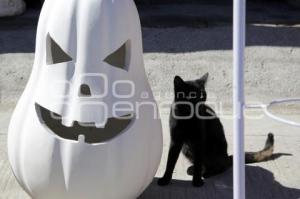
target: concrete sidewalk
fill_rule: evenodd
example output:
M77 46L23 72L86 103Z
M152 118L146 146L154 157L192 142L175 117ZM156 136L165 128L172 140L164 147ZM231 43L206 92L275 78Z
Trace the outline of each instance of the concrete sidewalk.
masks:
M265 117L259 120L250 119L246 121L246 149L249 151L259 150L263 147L267 133L271 131L275 134L275 151L274 159L266 162L247 166L246 170L247 188L247 199L300 199L300 174L299 170L300 160L300 140L299 129L294 127L290 127L273 121ZM232 199L232 170L229 170L223 174L207 180L204 186L200 188L194 188L191 184L191 177L186 175L186 170L190 164L181 155L174 172L174 179L171 185L164 187L160 187L156 185L156 178L149 187L138 199L194 199L198 198L205 199ZM6 131L12 109L7 110L0 108L0 133L0 199L30 199L17 183L10 169L7 157L6 140L7 138ZM162 160L156 177L162 176L166 163L169 142L167 114L163 114L162 117L164 137L164 148ZM227 139L229 143L229 151L231 154L232 148L232 119L222 119L224 125ZM299 118L299 115L286 115L292 118ZM252 116L260 114L260 112L251 113Z

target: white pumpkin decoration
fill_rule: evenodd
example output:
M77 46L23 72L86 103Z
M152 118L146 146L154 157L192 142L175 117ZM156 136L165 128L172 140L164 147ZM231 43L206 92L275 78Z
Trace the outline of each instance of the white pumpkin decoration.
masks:
M8 145L9 160L18 182L31 197L37 199L92 199L96 198L111 199L132 199L138 197L153 179L160 161L162 150L162 132L160 119L153 117L158 115L156 104L146 77L143 61L141 31L137 10L132 0L47 0L42 10L37 31L35 60L31 76L23 94L16 107L9 126Z

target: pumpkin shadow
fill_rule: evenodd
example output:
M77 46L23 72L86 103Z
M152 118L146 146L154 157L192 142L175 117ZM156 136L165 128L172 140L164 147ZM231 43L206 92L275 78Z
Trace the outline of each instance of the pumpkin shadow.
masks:
M157 186L157 179L155 179L145 192L137 199L154 199L152 198L161 199L200 199L198 198L205 199L233 199L233 194L232 169L230 169L222 174L206 180L205 184L202 188L197 188L193 187L190 181L180 180L172 180L172 184L168 186L163 187ZM286 187L282 185L274 179L274 175L269 171L261 167L257 166L246 166L246 193L247 199L300 199L300 189Z

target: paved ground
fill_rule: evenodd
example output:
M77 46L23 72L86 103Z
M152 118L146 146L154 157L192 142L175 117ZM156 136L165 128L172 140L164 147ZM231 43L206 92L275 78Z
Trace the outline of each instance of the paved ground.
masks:
M246 121L246 150L259 150L263 147L266 135L271 130L275 135L275 153L274 160L249 166L248 165L246 171L247 179L247 199L300 199L300 174L299 170L300 160L300 137L298 128L286 126L273 121L265 117L261 119L257 120L250 119ZM156 185L156 179L139 199L194 199L198 198L207 199L232 199L232 170L208 180L203 188L195 188L191 186L191 177L187 176L185 171L190 164L181 156L174 173L174 179L171 185L163 188ZM29 198L21 189L15 180L11 172L7 158L6 140L7 138L6 131L9 120L11 109L6 110L2 106L0 114L1 116L0 122L1 126L0 133L0 199L25 199ZM156 177L160 177L164 170L166 162L169 139L168 132L167 115L163 113L162 117L164 133L164 151L162 161ZM222 119L223 123L225 127L227 139L229 143L229 151L232 152L232 121L229 119ZM259 112L249 114L253 117L261 113ZM294 118L299 117L299 115L287 115Z
M192 24L188 27L182 27L183 23L166 27L169 18L163 24L149 23L147 16L151 16L144 10L143 21L144 25L143 34L145 57L145 66L153 91L158 102L172 102L172 79L175 74L181 75L186 79L196 78L208 71L210 75L208 86L209 101L217 103L216 109L221 111L220 107L224 107L225 117L221 118L226 131L230 154L232 150L232 126L231 113L232 83L231 28L229 20L230 16L224 15L226 19L220 24L211 22L208 17L203 25L198 25ZM267 15L256 16L259 20L248 24L246 60L247 64L245 72L246 78L246 94L248 103L267 102L274 98L289 97L300 97L300 66L300 21L297 14L291 11L289 15L276 7L270 21L265 21ZM0 199L24 199L28 198L16 182L9 167L6 148L7 128L11 114L17 100L25 86L29 76L33 60L36 12L30 12L20 19L11 19L10 23L0 19L0 91L1 95L0 112ZM255 165L247 166L247 199L300 199L300 132L298 128L286 126L273 121L263 116L258 119L258 115L263 115L260 111L248 111L246 123L246 150L258 150L263 146L266 134L271 131L275 134L275 155L273 160ZM198 198L209 199L232 199L232 170L208 180L203 188L193 188L190 182L191 178L184 173L189 164L182 156L176 167L173 184L163 188L156 186L156 179L139 199L171 199L194 199ZM161 176L165 167L169 140L168 131L167 114L168 110L161 109L164 138L164 152L160 167L156 176ZM275 108L275 112L293 120L300 121L299 113L300 107L295 105ZM280 14L285 20L279 24L274 21ZM200 16L195 23L200 24L204 16ZM190 19L182 16L183 21ZM166 9L153 7L153 9ZM219 21L215 18L212 22ZM268 11L269 16L272 11Z

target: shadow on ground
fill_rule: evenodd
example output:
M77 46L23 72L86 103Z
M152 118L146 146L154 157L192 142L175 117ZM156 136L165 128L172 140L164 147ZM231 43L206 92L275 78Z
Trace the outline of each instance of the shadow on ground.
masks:
M229 26L222 26L220 27L216 27L200 29L183 27L175 28L157 29L147 28L143 28L144 53L154 52L177 53L194 52L212 50L232 50L232 28ZM272 46L287 47L300 47L300 27L279 27L248 25L247 30L247 46L267 46L274 47ZM0 54L5 53L30 53L34 52L35 46L35 29L27 29L19 31L21 30L0 31Z
M213 50L232 50L232 28L228 26L226 27L216 27L208 29L195 29L179 28L175 30L173 29L165 29L157 30L156 33L159 36L151 35L154 33L149 29L144 29L144 52L165 52L170 53L191 52ZM248 25L247 28L247 46L267 46L272 47L276 46L281 47L300 47L300 27L279 27Z
M200 188L193 188L190 181L177 180L173 180L171 185L164 187L157 186L156 183L157 179L155 179L149 187L138 199L154 199L152 198L161 199L167 198L178 199L233 199L232 189L233 185L232 180L232 168L225 173L207 180L204 186ZM256 166L246 166L246 193L247 199L300 199L300 189L289 188L282 185L274 179L274 175L269 171L263 168Z
M145 6L139 9L143 27L149 27L143 29L144 52L155 52L178 53L212 50L228 50L232 49L232 6L221 6L217 3L212 4L190 4L178 5L174 4L157 6ZM280 0L272 2L262 0L258 0L247 7L248 11L247 16L248 23L247 30L247 46L268 46L291 47L300 47L300 15L299 9L292 8L284 1ZM5 53L34 53L36 28L40 10L30 10L22 16L4 18L0 18L0 54ZM169 27L176 27L175 29Z

